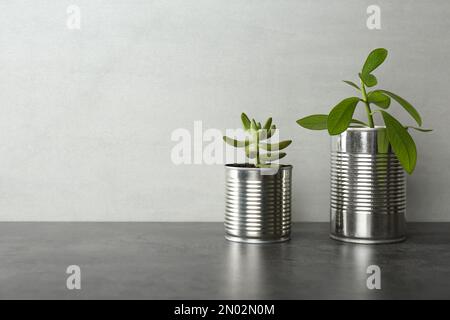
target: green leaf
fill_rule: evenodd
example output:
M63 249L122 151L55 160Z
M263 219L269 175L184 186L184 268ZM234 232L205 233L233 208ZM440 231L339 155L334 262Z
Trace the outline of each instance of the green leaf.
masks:
M250 146L246 146L245 149L245 153L247 157L247 158L251 159L255 159L256 157L256 151L252 150L250 150Z
M327 123L328 115L324 114L317 114L309 116L303 118L296 121L299 125L307 129L314 130L323 130L327 129Z
M278 153L264 154L260 155L260 160L265 162L269 162L281 159L285 157L286 155L286 153L282 152Z
M352 119L356 106L360 100L359 98L355 97L351 97L343 100L336 105L331 111L328 117L327 123L328 131L330 135L336 135L341 133L347 129Z
M343 80L343 82L357 89L358 90L360 90L359 86L355 84L355 83L351 81Z
M307 129L314 130L326 130L327 128L327 123L328 115L320 114L316 114L318 115L313 115L300 119L296 121L299 125ZM356 119L352 119L350 123L362 125L362 126L369 127L366 123Z
M267 131L263 130L259 132L259 140L261 141L266 140L270 138L275 134L276 130L276 126L274 125L272 125L270 130Z
M244 141L241 141L230 138L226 136L223 136L223 140L228 144L234 147L235 147L239 148L244 147L249 145L249 141L248 140Z
M406 130L407 129L409 128L414 129L418 131L425 132L430 132L434 130L432 129L427 129L411 126L405 126Z
M416 165L417 157L416 145L415 145L414 141L406 129L401 123L388 113L386 111L380 110L382 114L386 127L387 133L388 138L393 150L404 169L410 174L414 171Z
M259 131L262 127L261 123L259 122L258 121L257 126L257 127Z
M410 114L418 124L420 127L422 124L422 120L420 115L416 109L407 101L401 97L391 92L384 90L376 90L383 93L389 96L393 99L395 100Z
M388 153L389 151L389 140L387 134L387 130L384 128L379 128L381 129L377 130L377 152L380 153Z
M372 87L378 84L377 79L374 75L370 74L362 75L364 74L359 73L359 76L363 83L368 87Z
M252 119L250 127L250 130L255 131L259 130L258 129L258 126L255 120L256 119Z
M248 117L245 113L242 113L241 115L241 119L243 127L245 130L249 130L251 125L250 121Z
M366 123L356 119L352 119L350 123L362 125L362 126L369 127Z
M377 90L370 92L367 97L369 103L373 103L381 108L386 109L390 106L391 101L390 97L383 93L378 90Z
M364 77L368 75L384 62L388 54L387 50L383 48L377 48L370 52L365 62L361 73Z
M286 140L278 143L271 144L263 143L260 144L260 148L269 151L278 151L284 149L289 146L292 142L291 140Z
M268 118L263 127L264 130L269 130L271 128L272 122L272 118L270 118L272 117Z

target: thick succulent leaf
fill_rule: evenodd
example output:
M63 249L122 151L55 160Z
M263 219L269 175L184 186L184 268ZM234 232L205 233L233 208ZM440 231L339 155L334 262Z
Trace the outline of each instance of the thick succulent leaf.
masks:
M388 113L386 111L380 110L382 114L385 123L388 139L391 146L399 161L407 173L411 174L414 170L416 165L417 155L416 146L414 141L406 129L401 123Z
M370 52L363 66L361 74L364 76L368 75L384 62L388 54L387 50L383 48L377 48Z
M346 80L343 80L343 82L357 89L358 90L360 90L359 86L354 83L354 82Z
M263 149L269 151L276 151L284 149L289 146L292 142L291 140L286 140L278 143L271 144L265 143L261 143L260 145L261 149Z
M260 155L260 160L264 162L269 162L278 160L284 158L286 155L286 153L282 152L278 153L276 153L264 154Z
M244 147L249 145L249 141L248 140L244 141L241 141L227 137L228 136L223 136L223 140L228 144L234 147L235 147L239 148Z
M376 90L383 93L389 96L401 105L414 119L418 124L420 127L422 124L422 120L420 115L416 109L407 101L394 93L384 90Z
M264 130L269 130L271 128L272 122L272 118L270 118L272 117L268 118L263 127Z
M241 119L244 130L249 130L251 125L250 118L249 120L248 116L244 113L241 114Z
M250 130L255 131L259 130L258 129L258 126L255 120L256 119L252 119L250 127Z
M363 74L359 73L359 76L363 83L368 87L372 87L378 84L377 79L374 75L370 74Z
M369 103L372 103L380 107L381 108L386 109L390 106L391 100L391 98L382 92L377 90L370 92L367 97Z
M327 129L327 123L328 115L324 114L317 114L309 116L303 118L296 121L299 125L307 129L314 130L323 130Z
M404 128L409 129L409 128L422 132L430 132L434 130L432 129L428 129L422 128L411 126L407 126Z
M247 158L251 159L255 159L256 157L257 152L250 147L250 145L249 145L245 147L245 153Z
M271 130L268 130L262 129L258 131L258 137L259 141L263 141L268 139L270 138Z
M262 141L269 139L275 134L276 130L276 125L272 125L270 130L266 131L267 130L263 130L259 131L259 140Z
M360 100L359 98L355 97L351 97L345 99L340 102L333 108L328 116L327 124L329 135L336 135L341 133L347 129L352 119L356 106Z

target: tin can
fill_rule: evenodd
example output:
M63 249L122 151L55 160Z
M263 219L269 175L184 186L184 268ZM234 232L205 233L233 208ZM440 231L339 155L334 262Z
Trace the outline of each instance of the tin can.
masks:
M290 239L291 225L291 187L292 165L281 165L276 168L259 168L236 164L225 165L226 177L226 189L225 234L226 240L249 243L270 243L286 241Z
M331 194L330 199L331 231L330 235L332 239L348 242L371 244L399 242L405 240L406 182L406 174L388 142L385 128L380 126L375 128L351 128L339 135L331 136Z

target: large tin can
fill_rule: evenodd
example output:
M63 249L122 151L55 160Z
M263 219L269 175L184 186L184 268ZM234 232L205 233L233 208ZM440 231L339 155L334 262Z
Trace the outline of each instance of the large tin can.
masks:
M383 126L375 128L351 128L339 135L331 136L331 201L330 205L331 223L331 232L330 236L334 239L349 242L370 244L399 242L405 239L406 182L405 172L387 141L386 130Z

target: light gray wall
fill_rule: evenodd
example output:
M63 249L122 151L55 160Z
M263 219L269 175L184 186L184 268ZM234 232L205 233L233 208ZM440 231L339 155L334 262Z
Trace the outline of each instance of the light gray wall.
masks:
M312 113L325 113L341 99L352 94L352 89L341 83L341 79L356 80L356 75L369 51L380 46L388 48L391 56L377 73L382 86L406 97L421 111L426 125L436 129L432 134L415 134L419 155L416 172L408 181L408 219L418 221L450 221L450 131L449 78L450 56L450 1L442 1L278 0L180 0L152 1L136 0L87 1L0 1L0 220L106 220L221 221L223 217L223 167L202 165L176 166L171 162L170 152L175 143L170 140L172 131L180 127L192 130L194 120L202 120L204 129L237 127L240 111L263 119L271 114L282 130L281 137L295 139L286 161L294 165L294 221L328 221L329 140L325 132L310 132L299 128L294 120ZM382 30L368 30L366 26L366 7L374 3L381 7ZM66 9L71 3L81 7L81 30L68 30Z

